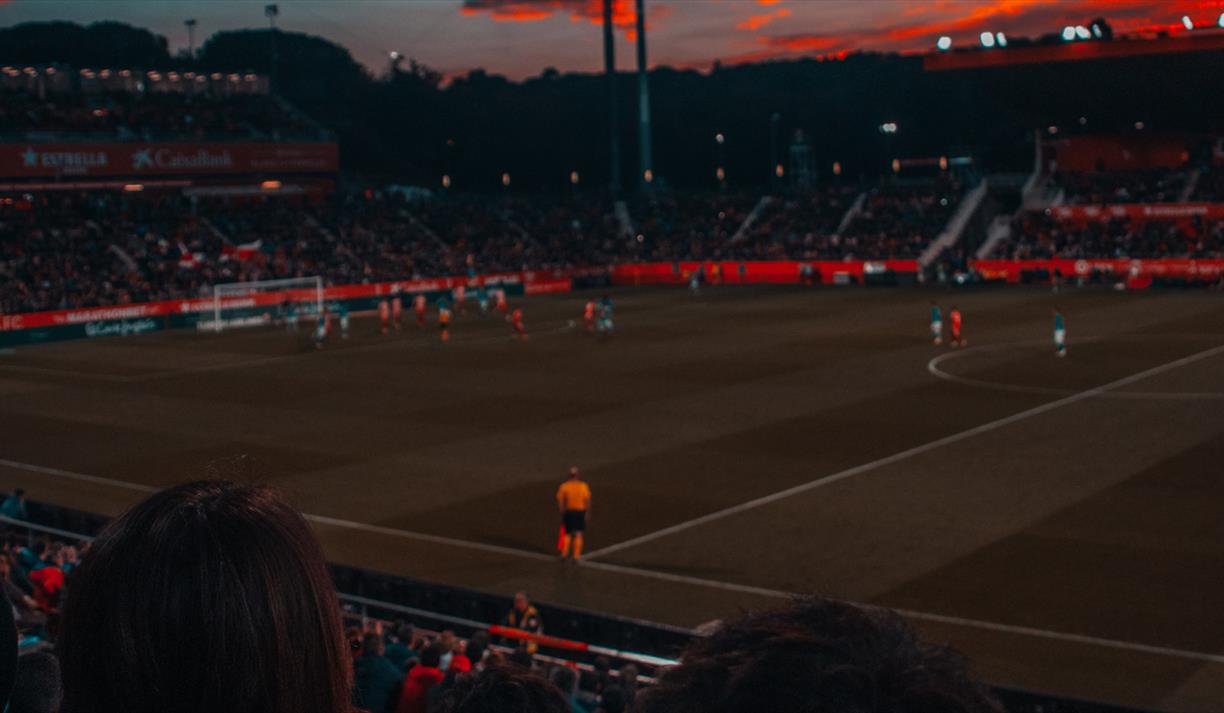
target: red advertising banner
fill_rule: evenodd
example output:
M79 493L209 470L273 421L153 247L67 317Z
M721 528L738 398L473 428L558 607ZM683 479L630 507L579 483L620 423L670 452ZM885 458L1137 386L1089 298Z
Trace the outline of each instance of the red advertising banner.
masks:
M1083 222L1096 221L1106 221L1114 219L1125 218L1135 222L1164 221L1170 222L1190 220L1194 218L1209 220L1224 219L1224 203L1152 203L1147 204L1073 205L1058 206L1050 209L1053 216L1062 220Z
M125 177L136 181L145 176L250 174L257 173L335 173L339 167L338 148L334 143L140 143L102 144L0 144L0 177L10 178L89 177Z
M803 266L810 266L814 279L826 282L835 281L838 275L844 275L859 281L867 274L900 273L918 273L918 263L914 260L886 260L881 261L684 261L673 263L634 263L615 266L612 272L613 283L619 285L680 284L686 283L695 271L702 268L706 282L728 284L771 283L800 283L804 279Z
M1022 273L1044 271L1052 276L1056 270L1065 278L1083 277L1096 273L1113 274L1119 279L1141 278L1149 282L1153 278L1175 278L1214 282L1224 276L1224 259L1048 259L1044 260L976 260L972 267L986 279L1002 279L1014 283L1022 281Z

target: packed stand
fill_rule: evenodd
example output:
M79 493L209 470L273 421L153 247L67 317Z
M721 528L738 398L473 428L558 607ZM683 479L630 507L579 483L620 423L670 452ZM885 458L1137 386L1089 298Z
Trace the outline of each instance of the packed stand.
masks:
M343 278L361 272L342 251L335 252L308 207L279 201L192 199L170 194L132 198L125 194L52 194L0 199L0 314L121 304L204 296L218 283L324 274ZM258 249L239 260L238 244L258 243Z
M602 265L614 261L625 252L628 236L624 235L611 200L603 197L574 196L567 198L553 198L515 199L507 201L501 207L502 216L515 230L520 230L538 250L539 260L530 266L537 268Z
M858 194L857 189L840 187L811 190L800 190L773 196L754 221L743 240L734 245L732 251L736 258L761 260L812 257L809 253L836 230Z
M855 259L872 260L895 259L916 259L946 226L961 199L962 187L960 181L951 177L942 177L930 183L916 184L886 184L868 192L862 208L841 233L815 237L805 249L805 257L824 260Z
M1013 222L1011 237L1001 243L995 251L997 257L1009 259L1104 259L1127 258L1151 259L1172 258L1224 258L1224 220L1205 221L1198 217L1178 222L1150 221L1139 222L1125 218L1079 223L1063 221L1043 212L1033 212L1022 215Z
M630 208L638 236L636 246L630 242L628 259L653 261L729 259L734 256L732 240L760 199L760 194L749 192L723 192L719 193L679 193L653 194L632 204Z
M1158 169L1140 169L1142 170L1090 172L1057 172L1052 177L1054 183L1064 191L1064 203L1071 205L1123 204L1128 203L1169 203L1178 202L1187 184L1188 173L1180 170Z
M1195 202L1224 202L1224 164L1219 164L1201 172L1191 200Z

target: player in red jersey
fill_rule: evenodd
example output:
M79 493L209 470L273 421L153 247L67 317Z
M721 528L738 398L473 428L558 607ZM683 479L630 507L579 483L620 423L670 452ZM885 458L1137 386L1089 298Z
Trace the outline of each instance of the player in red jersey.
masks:
M504 288L496 290L496 310L501 313L507 315L507 320L509 320L509 308Z
M584 307L583 320L586 331L591 332L595 331L596 311L596 303L592 300L586 303Z
M395 331L400 331L402 325L402 299L400 295L398 285L393 288L393 296L391 300L391 313Z
M528 338L523 320L523 309L517 308L511 313L511 321L515 339L525 342Z
M427 303L424 294L418 293L414 298L413 303L416 316L416 326L423 329L426 319L426 311Z
M388 333L390 318L390 305L388 299L384 299L379 302L379 314L381 322L381 332L384 336Z
M968 342L962 337L962 314L956 306L953 306L950 311L951 328L952 336L950 342L950 346L955 347L964 347Z

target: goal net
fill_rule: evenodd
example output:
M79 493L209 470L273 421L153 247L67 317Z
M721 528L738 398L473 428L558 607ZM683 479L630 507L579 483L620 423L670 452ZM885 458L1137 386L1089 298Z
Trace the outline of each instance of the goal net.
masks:
M201 324L200 328L219 332L234 328L275 324L281 324L295 329L299 322L312 320L322 312L324 301L323 279L318 276L308 277L219 284L213 286L213 313L211 322Z

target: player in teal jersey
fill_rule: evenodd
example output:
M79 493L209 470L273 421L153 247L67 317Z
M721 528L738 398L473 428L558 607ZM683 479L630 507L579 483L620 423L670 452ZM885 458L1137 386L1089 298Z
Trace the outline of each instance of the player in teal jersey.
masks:
M482 315L487 315L489 310L489 296L487 291L483 284L479 284L477 288L477 298L480 310Z
M942 314L938 305L933 301L931 302L930 323L930 327L934 344L939 346L942 342Z
M1067 355L1065 322L1063 315L1056 309L1053 311L1054 321L1054 341L1056 349L1056 355L1061 358Z
M610 297L604 295L600 302L599 309L599 317L597 325L597 331L602 334L611 335L614 329L613 316L613 305Z
M349 331L350 321L348 308L344 302L340 301L335 301L328 308L337 315L342 340L343 339L348 339L349 335Z
M330 330L329 320L330 316L325 307L323 311L319 314L316 327L314 331L314 338L315 348L319 350L323 349L325 341Z

